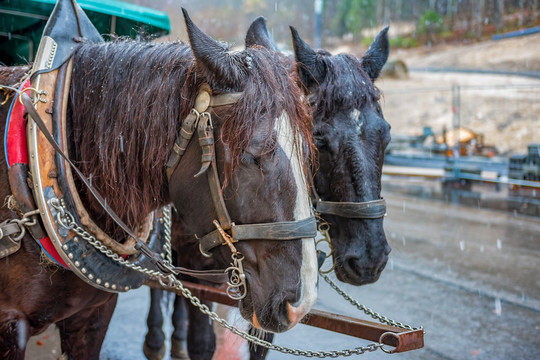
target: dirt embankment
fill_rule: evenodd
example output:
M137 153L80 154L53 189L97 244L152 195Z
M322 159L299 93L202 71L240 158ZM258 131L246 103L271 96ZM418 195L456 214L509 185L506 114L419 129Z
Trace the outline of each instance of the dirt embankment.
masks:
M505 70L510 71L540 71L540 33L531 35L499 40L493 40L463 45L442 45L412 49L399 49L390 52L390 60L401 59L405 61L409 67L443 67L477 69Z
M383 92L383 108L386 120L392 125L392 134L420 134L424 126L431 126L435 133L441 134L443 128L451 129L456 122L484 136L486 145L495 145L504 153L525 153L527 144L540 141L540 79L520 76L459 73L442 73L411 71L408 79L393 79L389 77L379 79L376 84ZM513 71L540 71L540 33L522 37L464 45L451 45L423 48L391 51L390 60L401 59L411 68L434 67ZM459 86L459 98L456 106L456 94L451 91L454 85Z

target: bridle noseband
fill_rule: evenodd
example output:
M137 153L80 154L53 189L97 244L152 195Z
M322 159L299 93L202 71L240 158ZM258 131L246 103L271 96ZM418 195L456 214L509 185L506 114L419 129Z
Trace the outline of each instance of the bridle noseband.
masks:
M272 240L290 240L304 238L314 238L317 233L317 229L315 217L311 216L303 220L268 223L236 225L231 219L226 207L223 196L217 168L215 152L214 131L210 112L213 107L232 105L241 98L242 93L229 93L213 96L208 85L204 84L200 87L194 107L183 121L177 138L167 164L167 175L169 182L196 130L198 135L199 144L202 150L201 169L195 176L196 178L206 172L212 198L218 219L213 221L216 230L200 238L200 249L203 255L210 256L209 250L222 245L227 245L232 253L233 265L225 270L230 273L227 292L231 298L239 300L246 296L247 290L242 264L243 257L241 253L237 251L233 243L243 240L253 240L257 239Z
M375 200L363 202L339 202L323 201L317 194L312 185L312 193L317 197L313 201L313 205L315 209L315 213L319 216L323 214L332 215L352 219L366 219L371 220L381 218L386 215L386 203L384 199ZM334 250L330 233L330 224L322 219L319 219L319 224L318 231L322 234L323 238L317 241L316 245L325 241L330 249L330 253L326 254L319 250L326 258L333 257L332 267L326 270L319 268L319 273L326 274L331 272L336 268L335 259L333 256Z
M369 219L377 219L385 216L386 212L386 203L384 199L381 199L363 202L340 202L324 201L319 198L314 204L316 212L320 214L328 214L346 218Z
M333 256L334 251L332 241L330 234L330 224L319 216L325 214L351 219L378 219L386 216L386 202L383 198L376 200L361 202L341 202L323 201L316 191L314 184L312 183L311 188L312 200L312 204L319 219L318 231L322 234L323 238L317 241L316 245L322 242L326 242L330 250L329 254L325 254L321 251L324 255L325 259ZM335 268L335 258L333 258L332 268L325 270L319 269L319 272L324 274L332 272Z

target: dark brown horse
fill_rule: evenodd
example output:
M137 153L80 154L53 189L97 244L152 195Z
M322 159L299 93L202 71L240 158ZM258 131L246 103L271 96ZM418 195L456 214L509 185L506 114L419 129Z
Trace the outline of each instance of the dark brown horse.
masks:
M235 224L263 223L298 220L310 216L308 193L303 168L311 148L310 122L294 81L288 76L278 55L262 48L233 53L200 31L185 14L192 51L188 46L177 43L155 44L128 41L96 44L82 43L73 54L73 72L68 112L70 152L86 176L92 175L93 183L124 222L134 229L152 211L172 201L189 234L205 234L213 230L212 220L217 217L206 179L193 177L201 166L201 150L195 140L190 143L178 167L168 181L165 166L182 121L193 107L200 84L207 83L215 94L243 91L243 96L233 105L216 107L212 112L214 131L217 136L216 155L226 206ZM0 359L23 359L27 339L55 322L60 330L63 351L71 359L98 359L102 341L118 296L95 289L69 271L50 265L33 239L26 235L19 251L0 260ZM287 241L254 240L236 245L245 257L244 267L247 278L247 295L241 302L242 316L271 331L283 331L296 324L315 302L317 274L315 247L312 238ZM125 234L109 221L92 196L80 188L81 198L98 223L110 234L125 239ZM0 84L15 84L24 74L25 68L0 68ZM230 264L230 254L224 246L213 250L215 261L223 268ZM3 171L0 177L0 198L10 195L7 173ZM1 219L17 218L16 213L5 207L0 210ZM5 125L7 108L1 107L1 126Z
M297 68L288 58L284 58L288 68L300 75L301 87L310 101L313 111L314 135L319 156L315 180L315 189L320 198L327 201L363 203L380 199L382 167L385 149L390 139L390 125L384 120L379 103L379 93L374 84L388 57L389 46L386 28L381 32L361 59L345 54L333 56L325 50L314 51L300 38L296 30L291 28ZM333 215L320 214L330 225L330 230L336 274L339 279L354 285L360 285L375 282L384 268L390 251L383 229L383 218L350 218ZM208 359L212 357L215 344L211 326L206 321L189 322L189 332L181 326L186 323L180 312L182 299L177 297L175 301L173 320L175 328L172 338L172 356L185 356L186 342L191 359ZM159 359L164 350L164 334L162 330L163 319L159 302L163 295L160 291L152 290L147 333L145 343L145 352L150 359ZM246 36L246 46L279 51L266 27L264 18L260 17L251 24ZM182 248L178 250L180 265L200 255L189 248ZM261 349L252 350L252 358L264 357L266 351ZM189 315L198 311L188 305ZM268 341L273 337L267 334ZM183 236L177 232L174 236Z

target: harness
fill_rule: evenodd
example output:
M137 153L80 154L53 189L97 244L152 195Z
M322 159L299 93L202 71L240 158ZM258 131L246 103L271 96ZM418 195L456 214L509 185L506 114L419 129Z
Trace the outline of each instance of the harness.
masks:
M243 93L229 93L218 95L212 95L210 87L204 83L200 88L195 102L195 106L187 116L183 122L167 164L167 174L169 181L180 161L196 130L202 152L201 169L194 177L198 177L206 173L214 206L218 217L212 222L217 229L199 238L199 245L201 253L207 257L211 256L210 250L222 245L227 245L231 251L232 265L224 271L231 273L227 291L229 297L240 300L247 295L247 289L242 264L243 256L233 244L238 241L259 239L270 240L290 240L302 238L314 238L317 233L316 220L314 215L302 220L267 223L237 225L232 221L225 204L223 197L221 183L219 179L215 153L214 131L212 121L211 112L213 108L223 106L232 105L241 97Z
M373 200L362 202L339 202L325 201L320 198L313 187L312 191L315 196L314 206L316 213L332 215L346 218L369 219L375 219L383 217L386 215L386 203L384 199Z
M18 249L27 229L54 262L72 271L84 281L102 290L114 292L120 292L141 286L148 277L135 270L110 260L113 254L121 254L124 259L130 257L130 263L135 267L151 267L164 271L171 271L159 261L165 239L164 231L159 224L164 218L163 210L150 215L147 222L140 228L136 235L124 226L131 238L122 243L110 238L93 222L83 206L76 189L72 173L72 168L107 211L106 201L94 190L89 182L71 162L67 154L66 117L71 71L71 54L83 37L92 42L103 41L80 7L74 1L64 0L57 3L46 26L31 73L20 89L9 89L20 94L14 98L10 114L18 113L18 117L10 116L6 126L6 152L9 168L8 172L12 195L9 202L10 206L22 219L7 220L0 228L5 236L0 237L0 256L6 256ZM16 237L5 231L13 231L13 224L19 225L20 232ZM90 237L99 242L100 249L88 241ZM30 115L27 123L23 117L24 109ZM82 224L85 230L77 232L77 224Z
M230 274L227 293L236 300L245 297L247 290L242 264L243 256L234 246L234 241L255 239L284 240L316 237L316 222L313 216L299 221L238 225L232 222L224 202L216 164L213 126L211 116L211 108L234 104L243 94L235 93L212 96L210 88L206 85L201 86L194 108L184 120L166 167L169 180L196 130L202 151L201 168L196 177L207 173L210 190L216 211L215 230L201 239L201 251L209 257L209 249L226 244L231 249L232 265L224 271L197 271L171 266L170 251L166 260L163 251L167 229L159 224L164 222L163 211L151 214L146 223L133 233L109 207L106 201L71 161L67 155L66 116L72 64L70 58L74 48L83 37L95 42L103 41L75 2L59 0L46 27L30 77L34 93L33 101L24 89L14 101L21 101L29 115L27 126L29 166L23 163L18 172L10 171L10 181L16 207L29 219L25 223L35 239L46 238L50 248L57 253L51 257L91 285L105 291L119 292L140 286L157 272L166 275L180 273L208 280L225 281L226 272ZM92 221L77 192L72 172L75 172L103 209L130 237L122 243L109 237ZM0 248L0 255L13 253L18 249L25 227L19 225L18 247L10 245ZM5 234L7 239L13 242L9 235L17 233L16 220L0 228L0 235ZM31 174L31 195L25 181ZM65 34L80 34L75 39ZM145 274L139 269L154 269ZM17 186L27 191L13 191ZM69 19L66 23L57 19Z

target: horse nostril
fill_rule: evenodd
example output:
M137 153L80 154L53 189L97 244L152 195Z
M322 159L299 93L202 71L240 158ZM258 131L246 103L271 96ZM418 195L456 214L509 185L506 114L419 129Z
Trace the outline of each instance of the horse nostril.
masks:
M361 267L359 266L360 258L351 256L352 257L348 257L345 262L347 270L350 272L355 273L360 273L360 271Z
M302 306L296 307L287 302L288 318L288 327L286 328L290 328L296 325L303 318L305 314L305 310Z

